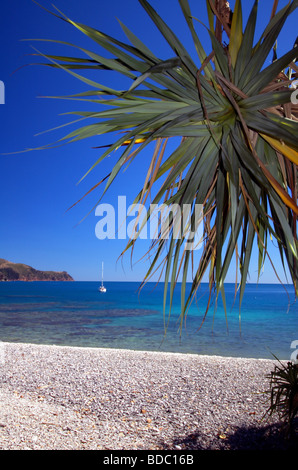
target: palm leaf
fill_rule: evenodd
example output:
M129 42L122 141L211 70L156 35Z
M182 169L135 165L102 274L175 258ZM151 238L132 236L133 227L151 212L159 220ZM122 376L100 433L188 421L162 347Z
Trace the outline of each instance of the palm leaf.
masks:
M201 44L199 32L187 0L178 0L198 57L193 58L178 36L179 26L174 32L154 9L147 0L138 0L161 35L173 51L170 57L159 58L130 29L119 22L130 44L126 43L105 33L70 19L57 10L53 14L88 36L96 44L96 52L59 41L60 46L73 48L85 56L42 54L46 65L63 70L83 82L88 90L60 98L70 100L80 100L98 105L98 112L72 111L85 123L59 140L67 143L98 135L99 141L97 148L107 147L83 177L96 170L102 160L113 152L121 152L108 177L101 179L87 194L98 189L105 180L104 193L110 187L121 170L140 156L143 150L153 142L157 142L144 182L135 198L135 203L151 200L156 204L163 202L169 207L177 203L183 212L184 203L191 207L189 226L194 228L196 204L202 204L204 241L198 265L193 267L190 295L185 296L192 251L187 249L186 235L177 240L174 236L174 219L170 219L168 244L163 238L153 240L151 250L155 253L144 279L146 283L161 267L165 282L164 313L167 307L168 293L170 313L177 281L181 275L181 325L202 281L208 276L209 284L209 307L213 291L216 299L221 295L225 306L224 283L235 252L240 272L239 290L240 307L243 298L255 241L258 251L258 270L259 276L267 258L272 262L268 254L268 240L272 239L276 241L284 268L289 271L297 294L297 214L298 108L291 100L291 84L295 77L295 48L291 48L267 67L267 57L277 41L287 19L298 6L298 0L291 1L279 11L274 0L270 21L259 38L255 38L258 1L254 1L248 20L243 24L242 2L237 0L233 14L225 1L206 0L210 41L209 50ZM116 90L83 76L83 70L90 68L101 72L110 70L132 81L128 87ZM100 145L100 135L108 132L111 136L122 131L109 145ZM173 151L168 151L168 139L180 137L180 142ZM124 252L135 247L136 238L129 241ZM222 39L224 30L228 37L228 45ZM148 221L153 214L148 210Z

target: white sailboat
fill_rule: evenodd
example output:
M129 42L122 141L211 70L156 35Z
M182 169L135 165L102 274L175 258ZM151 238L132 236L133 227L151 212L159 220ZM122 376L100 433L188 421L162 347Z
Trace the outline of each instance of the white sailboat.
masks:
M103 262L102 264L102 280L101 285L98 290L101 292L106 292L106 287L104 287L103 282Z

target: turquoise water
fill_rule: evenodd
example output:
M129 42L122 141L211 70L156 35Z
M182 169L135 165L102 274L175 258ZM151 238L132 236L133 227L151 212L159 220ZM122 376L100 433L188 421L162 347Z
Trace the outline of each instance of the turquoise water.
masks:
M207 300L207 285L203 285L199 292L197 305L191 307L181 337L178 327L180 308L179 288L175 294L174 303L167 333L164 338L163 299L163 285L148 284L138 293L139 283L106 282L107 292L104 294L98 293L98 282L1 282L0 287L0 341L91 347L162 351L240 357L273 358L272 353L281 359L289 359L294 350L291 346L292 342L298 339L298 307L292 286L286 286L287 293L282 285L247 285L241 311L241 332L239 322L239 312L237 298L234 306L234 284L225 285L228 309L228 331L223 308L220 300L214 317L214 307L210 307L206 320L199 331Z

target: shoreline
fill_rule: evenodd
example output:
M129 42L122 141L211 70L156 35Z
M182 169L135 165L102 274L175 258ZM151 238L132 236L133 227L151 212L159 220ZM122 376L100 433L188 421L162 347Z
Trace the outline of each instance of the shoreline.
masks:
M24 342L18 342L0 341L0 348L2 344L4 351L6 346L12 345L21 346L29 346L33 347L65 349L76 350L83 352L84 351L97 351L99 352L112 351L121 353L130 352L138 354L155 354L169 356L188 356L196 358L199 357L212 359L213 358L217 359L230 360L243 360L262 361L275 363L277 361L275 359L238 356L225 356L218 354L209 354L189 353L169 351L145 350L122 348L101 347L91 346L73 346L67 345L51 344ZM285 362L285 360L281 360L281 362Z
M37 343L18 341L0 341L0 362L1 360L1 345L4 351L7 345L13 345L38 347L51 348L63 348L73 350L90 351L114 351L123 352L144 353L166 355L189 356L195 357L210 358L217 358L227 360L241 360L264 361L275 363L277 359L273 358L246 356L237 356L217 354L205 354L185 352L175 351L169 351L138 349L121 348L107 347L87 346L69 345L46 343ZM285 363L288 359L280 359L281 362Z
M276 418L262 420L269 403L267 394L269 383L267 376L273 369L275 361L270 359L255 359L163 352L64 346L37 345L29 343L5 343L0 367L1 379L0 402L0 450L19 450L23 449L42 450L199 450L267 449L284 448L285 443L278 432L279 424Z
M215 313L211 307L204 324L202 320L205 310L205 288L203 287L198 305L193 304L188 313L186 324L179 324L180 306L179 297L174 299L169 325L163 323L168 321L168 311L163 319L162 298L162 286L157 286L154 294L150 286L142 292L139 299L133 283L113 281L105 296L98 293L98 288L88 281L76 281L72 283L65 283L45 282L21 283L1 287L2 302L0 310L3 337L2 341L24 343L44 343L75 347L94 347L175 352L185 354L198 354L217 355L225 357L244 357L274 359L273 352L279 359L286 360L291 356L291 341L295 341L295 325L297 324L296 305L288 311L288 300L281 292L280 288L264 287L251 284L247 287L247 297L243 304L242 316L239 318L237 302L232 309L235 293L232 285L226 290L228 315L226 320L221 301Z

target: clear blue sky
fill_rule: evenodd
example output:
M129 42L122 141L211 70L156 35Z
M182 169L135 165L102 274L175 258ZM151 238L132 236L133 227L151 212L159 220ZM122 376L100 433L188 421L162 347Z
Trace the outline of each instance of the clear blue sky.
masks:
M88 140L52 149L6 155L2 154L41 146L55 141L73 128L60 129L54 132L36 135L53 127L67 122L69 118L60 114L68 111L82 109L89 111L92 107L69 101L46 99L40 96L70 94L86 90L86 86L65 72L36 65L27 65L38 60L32 56L32 45L45 53L55 53L61 55L70 55L76 52L70 48L49 43L21 40L39 38L56 39L73 43L91 49L96 45L69 25L52 16L30 0L11 0L1 4L0 52L1 56L0 78L5 84L5 104L0 106L1 139L0 150L0 257L16 262L22 262L43 270L66 270L77 280L96 280L100 277L101 261L105 262L105 280L141 280L147 270L144 262L137 263L131 270L129 253L125 256L123 265L116 260L126 244L125 240L98 240L95 235L96 219L93 208L99 197L99 193L91 196L70 211L65 211L110 170L110 161L105 161L88 178L78 185L78 181L99 156L99 152L90 147L110 142L107 137ZM138 35L159 57L166 59L173 55L137 0L112 0L108 2L99 0L58 0L54 1L40 0L41 4L52 10L52 3L70 18L94 27L120 39L125 39L116 17ZM151 156L147 153L118 178L102 202L115 204L119 195L126 195L130 204L144 179L147 163ZM191 44L177 0L152 0L152 4L178 33L183 42ZM279 56L292 46L297 36L297 15L286 24L278 45ZM271 0L260 0L259 29L270 16ZM205 1L190 1L193 14L207 24L205 13ZM276 281L272 269L267 262L262 282ZM147 248L147 242L139 241L134 257L135 263ZM96 77L99 82L109 84L108 72L102 72L103 76ZM256 267L254 263L250 271L252 281L256 281ZM243 1L248 14L253 1ZM207 38L203 27L200 27L204 44ZM232 270L227 281L234 282L234 274ZM279 257L275 248L272 252L273 260ZM77 225L91 209L90 215L81 223ZM123 88L114 81L111 86ZM282 268L278 262L278 271L282 274ZM281 0L280 8L288 2Z

